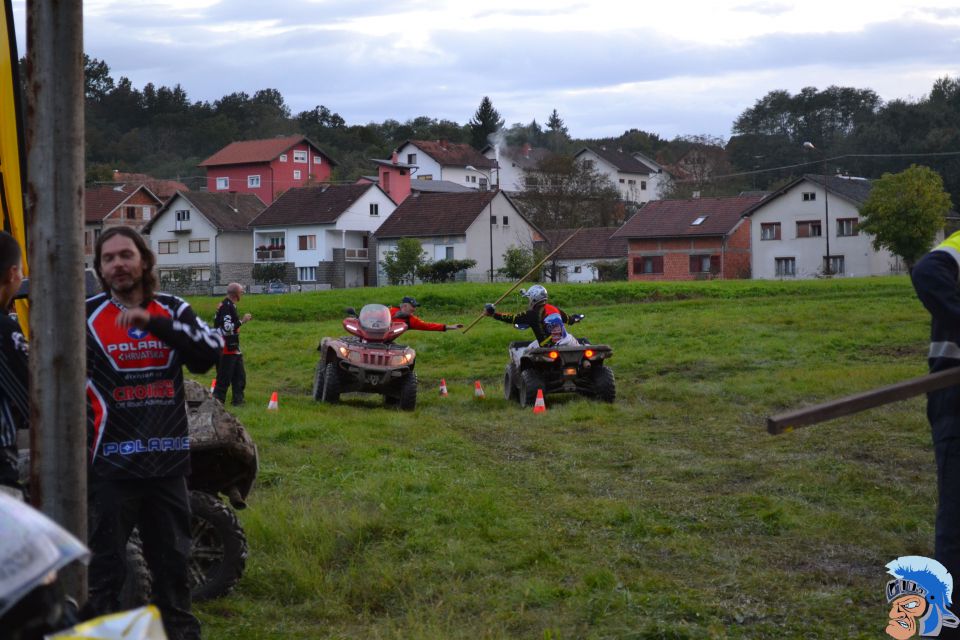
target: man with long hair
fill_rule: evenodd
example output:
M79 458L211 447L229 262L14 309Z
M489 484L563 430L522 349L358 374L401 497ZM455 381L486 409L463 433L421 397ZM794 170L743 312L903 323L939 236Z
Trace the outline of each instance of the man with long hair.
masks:
M190 461L182 366L201 374L216 364L223 345L222 338L197 317L187 302L173 295L156 292L155 257L141 236L131 228L119 226L106 230L95 245L94 267L104 291L86 301L89 492L89 546L93 554L89 570L89 600L85 614L98 615L119 610L126 543L136 525L143 543L144 554L153 577L153 599L160 610L168 637L172 640L200 638L200 624L191 612L188 566L191 541L189 496L186 483Z

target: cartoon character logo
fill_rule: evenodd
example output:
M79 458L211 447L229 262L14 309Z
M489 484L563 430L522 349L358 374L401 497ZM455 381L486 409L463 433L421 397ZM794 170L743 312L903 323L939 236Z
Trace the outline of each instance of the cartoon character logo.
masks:
M887 564L888 573L895 578L886 584L887 603L891 605L886 633L892 637L902 640L918 635L922 637L937 637L944 627L957 628L960 621L950 610L953 585L953 578L943 565L932 559L919 556L903 556Z

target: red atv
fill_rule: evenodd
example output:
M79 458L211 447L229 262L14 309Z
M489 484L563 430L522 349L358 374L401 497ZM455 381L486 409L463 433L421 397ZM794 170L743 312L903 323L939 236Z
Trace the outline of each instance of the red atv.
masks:
M363 307L358 316L353 309L346 309L347 316L343 321L344 328L352 335L336 338L324 337L318 347L321 356L315 372L313 394L315 401L338 403L342 393L359 392L382 394L387 405L410 411L415 409L418 383L414 369L416 355L414 350L406 346L393 344L394 340L408 329L404 322L392 322L389 308L379 304L370 304Z

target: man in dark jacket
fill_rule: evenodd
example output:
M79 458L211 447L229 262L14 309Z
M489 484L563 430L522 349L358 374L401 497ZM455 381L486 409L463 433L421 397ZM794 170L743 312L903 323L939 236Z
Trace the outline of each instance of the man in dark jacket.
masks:
M462 328L463 324L446 324L425 322L413 314L415 309L421 305L412 297L404 296L399 307L390 307L391 319L394 321L401 321L406 323L409 329L415 330L432 331L441 331L456 330Z
M0 230L0 485L9 487L18 493L23 491L19 481L17 462L17 430L27 426L28 410L28 392L27 343L18 322L8 315L7 311L22 282L22 254L20 246L10 234Z
M240 326L250 321L253 317L248 313L241 318L236 307L244 292L242 285L234 282L227 286L227 295L218 307L214 323L214 327L224 339L224 348L218 364L216 383L213 396L225 405L228 387L233 386L232 405L237 406L244 404L244 394L246 381L244 364L239 342L240 338L239 333Z
M119 226L105 230L95 245L94 267L105 291L86 301L89 492L89 546L93 554L89 568L89 598L85 615L100 615L119 610L127 539L135 526L139 529L145 557L153 577L153 596L170 640L200 638L199 623L191 612L188 564L191 545L191 517L186 478L190 471L189 440L182 366L198 374L215 366L223 346L222 338L198 318L184 299L155 292L154 257L144 240L129 227Z
M550 340L550 332L544 324L544 318L551 314L557 313L565 324L569 323L570 319L566 313L547 302L548 298L547 290L541 285L534 285L526 290L521 290L521 296L528 298L528 310L518 314L503 314L496 311L493 304L486 304L484 310L486 315L500 321L512 324L527 325L534 332L537 342L542 345Z
M928 393L927 414L931 427L937 470L938 500L935 529L935 558L944 565L955 581L960 579L960 386L953 386ZM911 271L911 278L919 299L931 314L931 341L928 360L931 373L960 366L960 252L960 233L955 233L916 263ZM960 637L956 629L944 630L940 637Z

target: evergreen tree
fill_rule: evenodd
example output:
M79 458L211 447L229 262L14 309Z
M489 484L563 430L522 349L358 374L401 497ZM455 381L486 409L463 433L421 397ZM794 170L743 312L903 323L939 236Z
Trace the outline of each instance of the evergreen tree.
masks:
M554 153L560 153L570 140L567 128L555 108L547 120L547 133L546 137L549 142L550 148Z
M504 122L499 113L493 106L489 97L484 96L473 118L469 123L471 134L471 144L475 149L480 149L487 144L489 136L496 132L503 126Z

